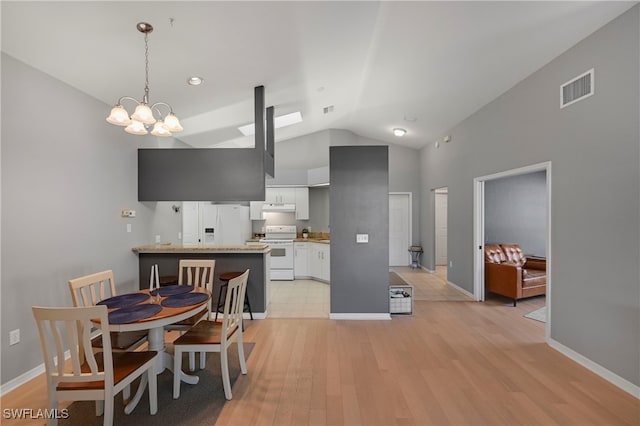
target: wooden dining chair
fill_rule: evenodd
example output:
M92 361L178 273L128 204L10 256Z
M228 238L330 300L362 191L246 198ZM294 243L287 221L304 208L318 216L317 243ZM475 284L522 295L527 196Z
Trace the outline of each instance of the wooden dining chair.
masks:
M242 322L243 318L244 297L250 270L246 270L243 274L229 281L225 303L223 323L209 320L201 321L174 341L174 381L173 396L176 400L180 395L180 373L182 369L182 353L187 352L220 352L222 380L226 399L231 401L232 395L228 365L228 348L232 342L236 340L241 370L242 374L248 374L244 355ZM200 357L200 369L205 368L205 356Z
M188 285L205 288L211 293L213 288L215 264L215 260L199 259L179 259L179 266L178 285ZM183 332L188 330L201 320L205 318L210 319L212 309L211 299L209 299L206 313L199 313L191 317L177 323L168 325L164 328L167 330L176 330Z
M155 366L158 353L154 351L124 352L111 352L111 345L107 306L100 306L63 308L33 307L33 314L36 321L41 343L45 366L49 404L50 409L57 411L59 400L96 400L96 416L104 415L103 425L113 425L114 396L130 385L132 381L146 373L148 382L150 414L157 414L157 382ZM103 352L95 353L91 350L91 336L92 320L98 320L103 330ZM69 351L70 361L65 363L65 350ZM57 424L55 417L47 420L49 425Z
M68 282L72 297L74 306L78 307L87 306L92 306L105 299L111 297L116 296L116 292L113 272L110 270L100 272L73 279ZM112 350L117 351L132 351L136 349L147 340L147 333L144 329L140 331L118 332L111 332L111 340ZM92 347L99 349L103 349L102 336L99 335L92 340Z

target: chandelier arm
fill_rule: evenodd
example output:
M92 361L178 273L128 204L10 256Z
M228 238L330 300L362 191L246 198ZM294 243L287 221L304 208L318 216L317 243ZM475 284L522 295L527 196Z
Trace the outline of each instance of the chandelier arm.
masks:
M160 115L162 118L162 114L161 111L156 107L162 105L166 106L169 110L169 114L173 114L173 112L172 107L168 104L164 102L157 102L152 105L151 106L152 111L155 109Z
M129 96L122 96L122 97L118 99L118 105L122 105L122 101L125 100L131 100L137 103L138 104L142 103L141 102L134 98Z

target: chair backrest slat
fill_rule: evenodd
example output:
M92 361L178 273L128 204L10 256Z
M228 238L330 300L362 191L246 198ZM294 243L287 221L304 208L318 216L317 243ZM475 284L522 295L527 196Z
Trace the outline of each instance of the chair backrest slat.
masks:
M192 285L198 287L203 287L212 292L215 266L215 260L199 259L181 259L179 262L179 266L178 285Z
M113 371L107 307L99 305L88 307L58 308L32 307L33 314L36 321L45 360L45 367L48 383L68 382L104 381L107 386L113 385ZM91 347L91 335L92 319L99 321L103 329L103 345L105 350L103 354L104 366L101 370ZM71 362L70 372L65 369L65 350L69 351ZM89 372L82 372L82 365L88 365Z
M113 272L109 270L104 271L73 279L69 281L69 286L72 296L73 302L75 307L84 306L92 306L109 297L116 296L115 282Z

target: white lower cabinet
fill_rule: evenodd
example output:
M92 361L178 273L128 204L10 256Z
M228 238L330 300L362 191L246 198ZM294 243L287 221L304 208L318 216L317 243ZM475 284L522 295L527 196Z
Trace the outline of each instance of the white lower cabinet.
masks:
M309 261L309 267L312 278L317 279L321 281L328 282L330 281L330 245L321 243L311 243L311 247Z
M294 275L295 279L304 278L311 278L310 267L310 243L302 242L294 242Z
M309 278L325 282L330 282L330 245L323 243L301 242L294 242L294 278L301 279Z

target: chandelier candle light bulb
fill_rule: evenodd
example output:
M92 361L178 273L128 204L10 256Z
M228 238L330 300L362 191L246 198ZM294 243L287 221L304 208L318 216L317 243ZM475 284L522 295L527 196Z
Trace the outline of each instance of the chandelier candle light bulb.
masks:
M125 127L125 132L136 135L147 135L150 130L151 135L164 137L171 136L173 132L178 132L184 130L178 119L175 115L171 106L164 102L159 102L149 105L148 97L149 93L148 64L148 34L153 31L153 27L150 23L139 22L136 27L145 36L145 82L144 95L141 102L136 99L128 96L124 96L119 99L117 104L112 108L111 112L106 121L112 124ZM130 100L137 103L134 113L130 116L121 103L125 100ZM169 109L169 113L162 120L162 115L158 107L163 105ZM156 119L154 115L154 110L159 115L160 119Z

